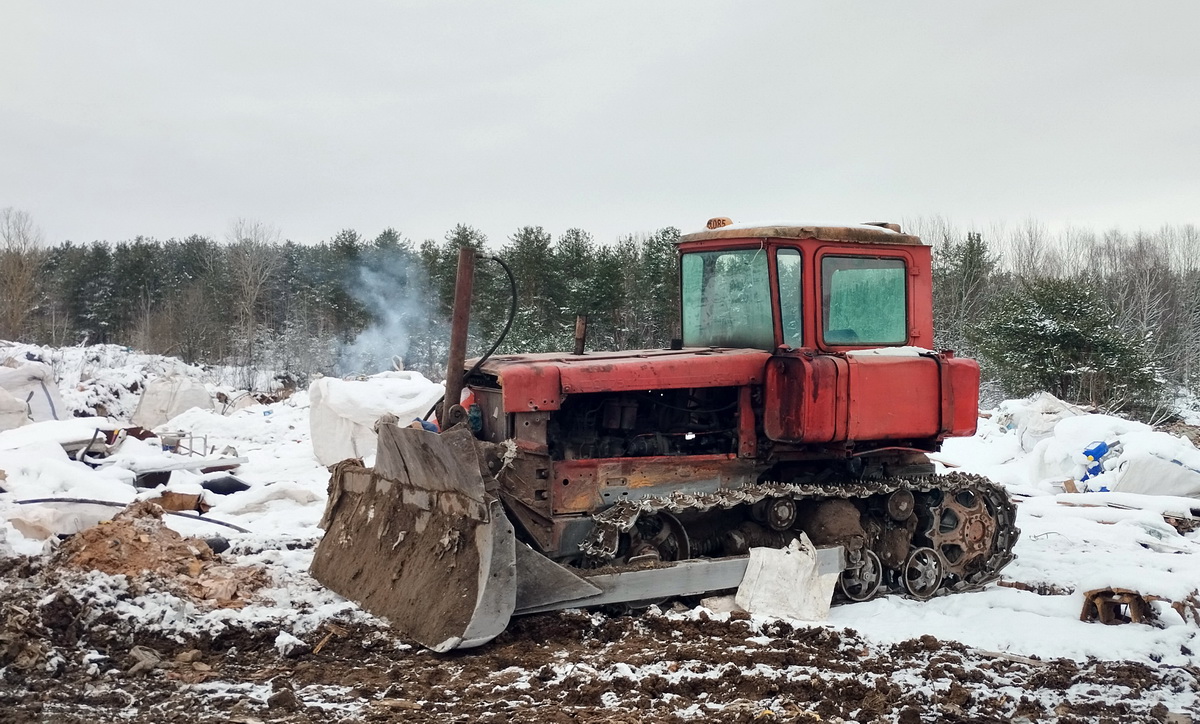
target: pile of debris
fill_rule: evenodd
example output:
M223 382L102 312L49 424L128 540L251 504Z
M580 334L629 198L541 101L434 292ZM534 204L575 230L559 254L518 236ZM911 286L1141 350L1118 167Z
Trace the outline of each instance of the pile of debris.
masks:
M153 501L142 501L128 507L113 518L85 530L67 539L54 556L54 564L81 571L95 570L112 575L125 575L134 580L148 575L198 601L222 608L240 608L246 605L256 591L266 583L266 576L259 567L226 565L218 559L208 541L197 538L185 538L162 523L163 509Z
M226 564L205 539L181 536L163 523L164 510L152 501L134 503L114 517L67 538L51 555L29 557L0 555L0 567L7 579L0 628L0 670L8 683L16 686L43 671L56 678L69 669L92 681L111 668L130 676L169 666L179 667L175 677L194 684L210 676L206 667L194 661L197 654L182 649L174 664L165 663L157 651L141 645L134 620L118 626L112 610L125 591L139 597L158 591L194 604L198 614L221 609L240 609L251 603L259 590L271 582L260 566ZM96 579L97 572L114 578Z

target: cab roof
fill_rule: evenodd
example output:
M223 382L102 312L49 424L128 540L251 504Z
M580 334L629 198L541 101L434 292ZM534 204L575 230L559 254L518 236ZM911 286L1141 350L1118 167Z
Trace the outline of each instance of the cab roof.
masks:
M830 224L806 222L761 222L757 223L731 224L683 235L679 239L680 243L719 239L773 238L796 239L805 239L898 245L927 246L918 236L901 233L899 224L879 222L856 224Z

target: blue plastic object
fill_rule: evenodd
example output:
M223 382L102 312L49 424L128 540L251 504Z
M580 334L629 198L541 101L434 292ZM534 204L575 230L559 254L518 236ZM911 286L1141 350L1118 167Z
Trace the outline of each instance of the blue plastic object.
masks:
M1109 444L1103 441L1097 441L1090 444L1083 452L1087 459L1085 467L1085 473L1081 479L1081 482L1085 481L1092 477L1097 476L1104 472L1102 464L1102 459L1109 453L1110 449Z

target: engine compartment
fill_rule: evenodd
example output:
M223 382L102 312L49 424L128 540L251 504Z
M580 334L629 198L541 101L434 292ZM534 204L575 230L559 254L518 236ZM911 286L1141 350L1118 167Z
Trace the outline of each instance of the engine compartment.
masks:
M628 392L580 394L568 396L560 409L551 416L547 435L551 459L558 460L736 453L738 390L735 386Z

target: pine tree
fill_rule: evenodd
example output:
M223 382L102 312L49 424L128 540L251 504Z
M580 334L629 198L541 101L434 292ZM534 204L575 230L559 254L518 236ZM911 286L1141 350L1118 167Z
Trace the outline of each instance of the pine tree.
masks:
M562 335L563 317L560 308L563 286L563 273L555 268L551 236L541 227L525 226L514 233L500 255L513 271L517 286L517 311L513 327L505 341L505 349L539 352L555 350Z
M978 232L969 232L963 241L945 240L935 247L933 257L934 346L938 349L953 349L965 355L974 353L966 331L975 326L986 313L993 294L994 279L998 261Z
M1078 281L1048 278L1028 281L1004 294L972 336L972 342L993 366L1009 393L1023 395L1044 389L1070 402L1094 405L1108 409L1155 406L1161 389L1159 370L1146 353L1140 340L1122 334L1114 314L1092 287Z

